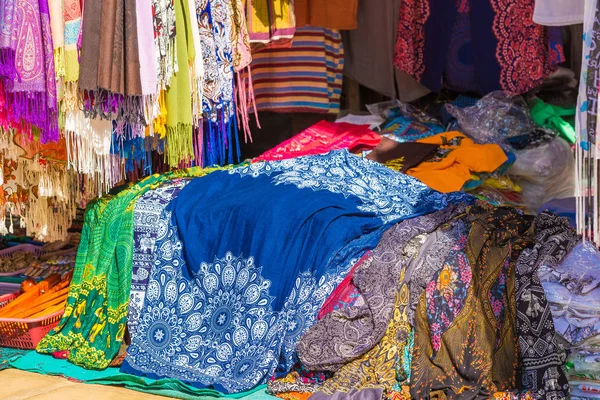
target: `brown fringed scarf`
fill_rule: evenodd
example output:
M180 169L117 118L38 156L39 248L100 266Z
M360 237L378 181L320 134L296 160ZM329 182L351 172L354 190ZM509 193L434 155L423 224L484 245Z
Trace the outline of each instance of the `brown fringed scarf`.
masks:
M84 13L83 40L81 59L81 71L79 84L86 111L93 116L99 115L107 119L118 117L132 124L144 124L144 115L138 44L135 0L104 0L98 1L86 2Z

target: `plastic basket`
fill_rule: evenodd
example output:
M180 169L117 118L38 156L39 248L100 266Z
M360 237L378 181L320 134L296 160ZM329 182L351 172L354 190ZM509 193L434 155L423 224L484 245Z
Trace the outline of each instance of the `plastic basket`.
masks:
M12 257L14 253L19 252L23 252L32 253L37 256L40 256L45 253L42 247L30 244L24 244L16 246L0 251L0 258L8 258ZM0 273L0 276L14 276L19 275L25 272L29 267L28 266L20 270L9 272L4 273Z
M32 319L22 319L0 318L0 346L25 349L35 349L40 340L52 329L57 326L62 317L64 310L40 318ZM4 307L17 297L17 293L0 296L0 308Z

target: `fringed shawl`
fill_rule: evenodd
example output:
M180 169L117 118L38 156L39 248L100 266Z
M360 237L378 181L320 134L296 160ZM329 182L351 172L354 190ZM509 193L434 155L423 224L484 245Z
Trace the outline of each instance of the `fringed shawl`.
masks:
M15 56L17 45L17 27L15 21L17 0L7 0L0 2L0 77L8 78L9 80L13 80L17 79L17 73L15 63Z
M191 88L189 68L190 62L194 61L195 51L189 18L190 14L187 0L177 0L175 4L176 24L178 33L176 37L176 48L179 70L173 75L169 88L166 93L167 123L167 142L168 148L166 154L168 164L174 167L178 165L181 160L189 159L193 156L192 133L192 109Z
M57 141L59 137L54 58L49 12L47 0L4 0L2 10L2 37L0 38L1 58L4 66L0 72L5 78L4 85L6 100L8 106L8 116L13 124L23 124L28 131L33 125L40 130L40 141L44 143L51 141ZM14 68L9 65L12 61Z
M136 10L136 0L105 0L101 2L86 2L85 12L80 83L85 109L91 115L100 115L105 118L116 118L132 124L141 124L145 122L140 71Z

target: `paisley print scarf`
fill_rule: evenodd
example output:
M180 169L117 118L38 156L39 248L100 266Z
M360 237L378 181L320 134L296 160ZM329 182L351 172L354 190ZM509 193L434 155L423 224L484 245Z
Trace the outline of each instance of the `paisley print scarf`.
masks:
M18 77L16 69L15 56L17 47L18 27L16 20L16 10L17 0L7 0L0 3L0 77L7 78L10 80L14 80Z
M196 4L199 21L199 31L202 53L204 61L203 103L204 121L202 146L204 154L203 165L214 165L234 162L234 150L238 159L240 154L237 136L238 132L234 93L234 67L233 54L236 43L232 41L233 30L232 25L234 21L232 0L198 0Z
M58 121L58 112L55 69L48 0L7 0L2 2L0 19L2 24L0 42L0 73L5 77L3 81L6 103L11 105L8 109L8 117L15 126L24 124L28 131L34 126L40 130L40 143L54 142L59 140Z

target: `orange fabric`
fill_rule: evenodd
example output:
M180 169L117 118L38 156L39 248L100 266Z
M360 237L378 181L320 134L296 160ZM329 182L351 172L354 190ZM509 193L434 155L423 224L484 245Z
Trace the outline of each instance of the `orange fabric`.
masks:
M294 0L294 7L297 27L308 26L312 26L340 30L352 30L357 28L357 20L358 0Z
M312 395L313 393L292 392L287 392L289 393L281 393L274 395L277 397L286 400L305 400L309 399Z
M13 139L13 143L25 152L19 156L31 160L38 154L41 158L52 159L61 162L67 162L68 156L66 146L65 138L61 137L57 142L49 142L45 144L41 144L37 139L32 141L28 139L27 135L17 131Z
M435 190L442 192L459 191L470 178L472 172L493 172L509 159L499 145L491 144L476 144L466 136L458 132L446 132L420 140L420 143L438 144L442 148L450 151L443 157L421 163L418 167L410 169L407 174L416 178Z

